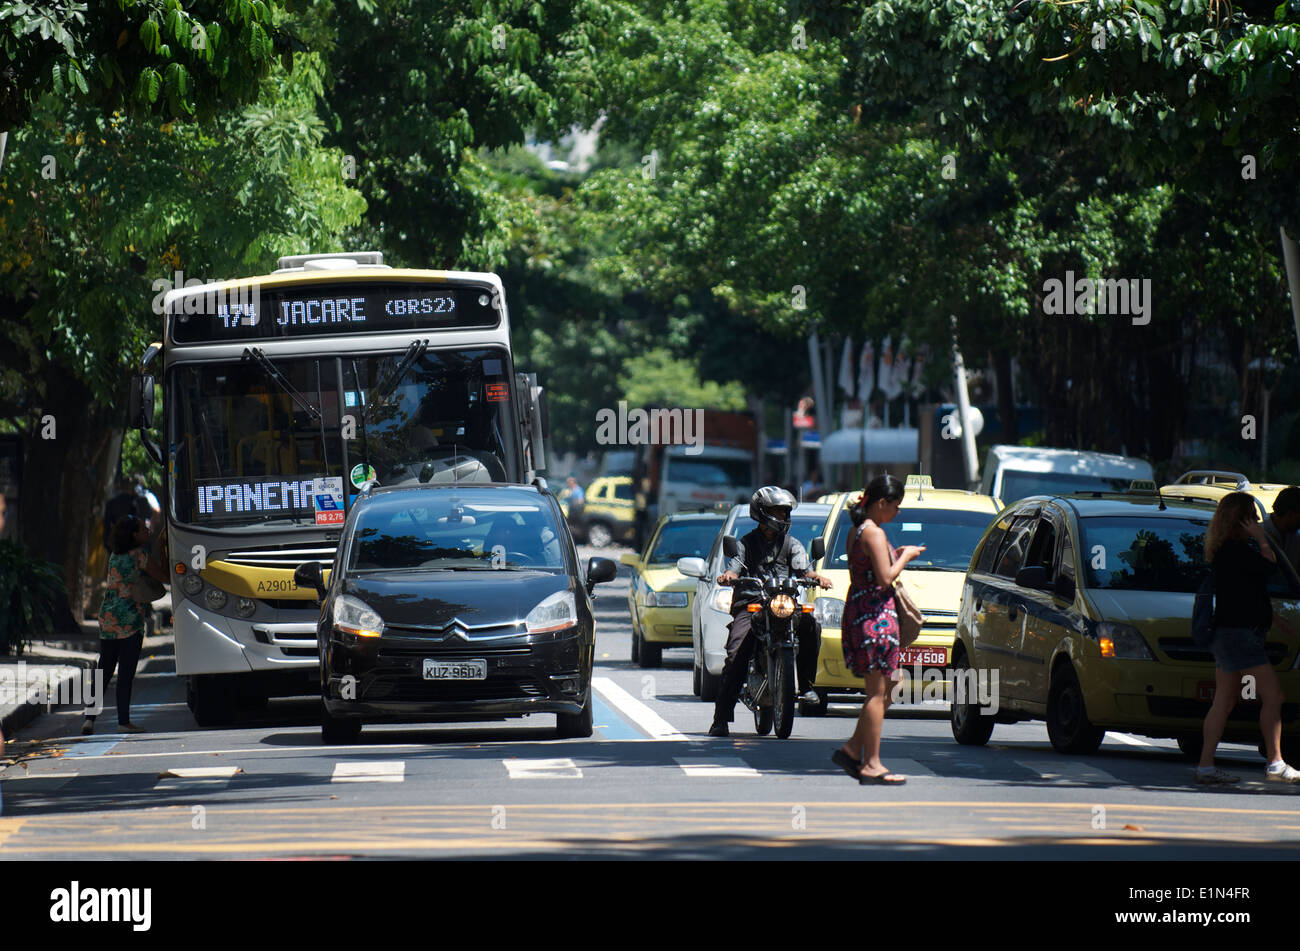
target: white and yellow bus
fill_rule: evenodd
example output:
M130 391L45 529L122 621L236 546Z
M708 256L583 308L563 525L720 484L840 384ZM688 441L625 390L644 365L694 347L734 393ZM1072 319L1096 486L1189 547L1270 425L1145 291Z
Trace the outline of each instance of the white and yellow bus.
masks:
M271 275L173 289L164 297L164 339L147 350L132 391L131 416L155 459L163 465L177 673L187 677L189 705L200 725L227 723L238 706L263 704L268 697L319 692L315 592L295 586L293 570L304 561L333 562L340 527L356 495L370 484L532 482L544 464L545 401L534 375L515 374L503 285L496 274L390 268L376 252L284 257ZM154 362L162 355L163 412L159 430L154 430Z

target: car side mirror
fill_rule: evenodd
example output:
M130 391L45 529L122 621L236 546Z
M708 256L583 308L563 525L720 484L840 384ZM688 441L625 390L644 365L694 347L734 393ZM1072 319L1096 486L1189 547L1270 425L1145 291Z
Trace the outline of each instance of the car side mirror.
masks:
M1066 576L1062 575L1056 578L1053 587L1053 594L1057 597L1070 602L1074 600L1076 589L1074 580Z
M308 562L298 566L294 573L294 581L300 587L315 589L318 602L323 602L326 595L321 566L319 562Z
M739 549L737 540L732 536L728 535L723 538L722 546L724 554L729 558L735 557L738 553Z
M813 540L811 544L810 556L812 561L816 562L822 559L825 553L825 543L823 537L818 537Z
M602 557L593 557L589 559L586 580L586 585L589 593L595 584L607 582L614 580L617 574L617 565L610 559Z
M1020 569L1013 582L1019 587L1040 590L1049 590L1047 570L1041 566L1030 566Z
M688 577L701 578L705 577L705 563L703 559L698 557L684 557L677 560L676 564L677 570L680 574Z

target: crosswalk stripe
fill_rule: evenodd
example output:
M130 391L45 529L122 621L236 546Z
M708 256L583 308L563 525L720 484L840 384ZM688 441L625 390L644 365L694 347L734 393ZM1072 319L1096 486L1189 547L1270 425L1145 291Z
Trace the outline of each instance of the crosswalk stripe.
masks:
M571 758L557 758L555 759L507 759L502 761L506 768L510 779L553 778L582 778L583 774Z
M689 758L673 757L686 776L721 778L734 778L759 777L761 773L747 764L744 760L738 757L711 757L707 759L696 757Z
M601 694L603 698L639 727L647 732L652 739L671 741L689 741L693 738L679 732L676 728L609 678L602 677L593 679L593 687Z
M1089 765L1062 755L1058 757L1021 757L1013 760L1014 763L1039 775L1042 780L1053 783L1079 783L1117 785L1127 785L1108 773Z
M1152 747L1156 745L1148 741L1127 733L1112 731L1107 731L1106 738L1115 740L1125 744L1143 747Z
M936 775L934 771L917 761L912 759L889 757L887 765L891 772L910 777L928 776L932 777Z
M404 782L405 761L362 761L360 762L336 762L330 782Z

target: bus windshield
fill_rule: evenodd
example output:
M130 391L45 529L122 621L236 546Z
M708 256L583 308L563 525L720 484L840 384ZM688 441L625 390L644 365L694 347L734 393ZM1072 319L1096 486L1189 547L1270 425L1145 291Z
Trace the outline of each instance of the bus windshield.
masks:
M367 481L385 485L455 482L511 481L519 455L507 357L499 348L332 357L298 357L273 361L275 374L259 362L179 364L169 370L170 428L168 437L173 475L170 504L176 521L213 526L260 525L315 525L341 522L342 492L354 495Z

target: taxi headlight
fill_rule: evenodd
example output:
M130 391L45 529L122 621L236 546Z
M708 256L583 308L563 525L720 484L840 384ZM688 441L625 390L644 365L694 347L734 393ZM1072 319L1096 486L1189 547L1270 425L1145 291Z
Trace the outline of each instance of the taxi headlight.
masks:
M718 611L725 613L730 613L733 597L733 589L729 586L719 586L712 598L712 607Z
M795 610L795 601L791 596L784 594L780 594L771 599L770 605L770 609L774 616L781 618L787 618L793 614Z
M1097 626L1102 658L1118 659L1154 660L1155 658L1138 629L1130 625L1111 622L1101 622Z
M227 594L223 591L214 587L209 587L204 593L204 603L211 610L218 611L225 607L227 600Z
M842 626L842 616L845 604L843 600L836 598L819 596L813 603L813 617L824 627L838 628Z
M384 628L383 620L376 611L360 599L350 595L342 595L336 603L334 610L334 626L336 630L359 637L373 638L381 636Z
M577 625L576 602L572 591L558 591L546 598L532 609L525 618L525 625L529 634L562 630Z
M686 607L688 603L687 593L683 592L652 592L648 593L655 599L653 605L648 603L647 606L668 607Z

